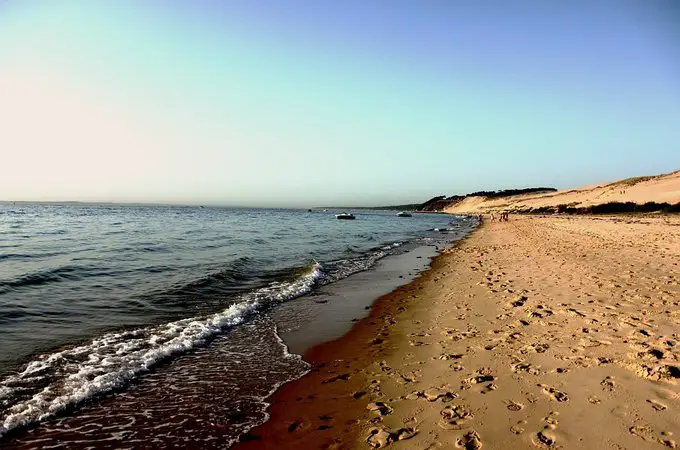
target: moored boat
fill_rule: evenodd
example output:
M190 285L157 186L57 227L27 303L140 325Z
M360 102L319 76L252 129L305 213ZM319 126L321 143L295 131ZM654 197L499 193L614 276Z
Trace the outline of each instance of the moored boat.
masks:
M355 216L353 214L349 213L341 213L335 215L336 219L345 220L354 220L355 218Z
M399 217L412 217L412 214L405 211L402 211L396 214Z

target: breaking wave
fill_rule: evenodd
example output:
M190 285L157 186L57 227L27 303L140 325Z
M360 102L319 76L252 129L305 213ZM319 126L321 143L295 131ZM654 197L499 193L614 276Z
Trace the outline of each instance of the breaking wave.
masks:
M0 382L0 407L3 411L0 417L0 437L15 429L43 421L86 400L122 387L162 361L203 345L226 330L245 321L249 316L270 308L274 305L307 294L324 275L323 267L316 262L295 280L274 282L263 288L242 295L236 303L215 314L178 320L156 326L106 334L88 343L38 357L27 365L22 372L7 377Z

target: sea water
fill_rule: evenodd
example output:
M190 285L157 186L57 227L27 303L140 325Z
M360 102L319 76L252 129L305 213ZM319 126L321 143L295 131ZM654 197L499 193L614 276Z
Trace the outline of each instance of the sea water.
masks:
M202 447L226 447L253 426L266 420L266 398L282 384L303 375L308 367L299 355L292 354L278 334L277 308L286 306L286 322L310 320L308 303L301 301L321 288L374 268L377 263L424 245L445 245L469 232L476 223L466 218L431 214L417 214L404 219L389 211L358 210L354 221L335 220L334 211L157 206L63 204L0 204L0 445L12 447L86 447L91 445L180 447L200 441Z

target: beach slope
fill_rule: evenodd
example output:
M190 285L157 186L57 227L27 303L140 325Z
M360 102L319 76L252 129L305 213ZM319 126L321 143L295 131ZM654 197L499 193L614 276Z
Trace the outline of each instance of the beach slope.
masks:
M614 448L648 448L675 447L680 426L678 327L680 323L680 218L676 216L597 217L591 216L520 216L506 222L486 224L434 261L432 269L410 284L376 301L371 315L357 324L343 339L314 348L306 357L315 367L309 375L284 387L272 400L272 420L247 436L242 448L365 448L389 445L398 448Z

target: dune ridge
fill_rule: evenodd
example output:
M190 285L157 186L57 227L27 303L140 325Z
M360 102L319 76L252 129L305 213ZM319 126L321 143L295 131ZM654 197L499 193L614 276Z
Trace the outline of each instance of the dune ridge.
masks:
M507 197L489 198L478 196L467 197L447 207L442 211L453 214L474 214L487 213L493 211L528 212L534 212L543 208L556 208L561 205L565 207L578 208L585 208L614 202L623 203L630 202L641 205L649 202L662 203L673 205L680 203L680 170L667 174L652 176L635 177L604 184L554 192L520 195Z

